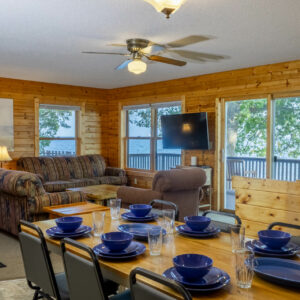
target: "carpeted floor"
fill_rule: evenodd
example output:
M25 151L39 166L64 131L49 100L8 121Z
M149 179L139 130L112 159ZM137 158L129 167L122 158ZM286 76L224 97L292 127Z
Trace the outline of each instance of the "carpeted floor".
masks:
M6 266L4 267L0 267L0 300L31 300L33 296L32 290L27 286L21 254L19 243L16 237L0 232L0 262ZM63 272L63 267L60 255L52 252L50 255L55 272Z

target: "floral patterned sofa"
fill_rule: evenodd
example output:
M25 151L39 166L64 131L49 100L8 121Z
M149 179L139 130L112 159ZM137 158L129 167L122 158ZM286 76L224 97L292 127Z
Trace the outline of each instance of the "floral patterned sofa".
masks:
M100 155L83 155L85 156L69 157L30 157L20 158L17 163L19 170L37 174L40 178L47 193L64 191L69 188L103 184L124 185L127 183L127 178L124 170L118 168L106 167L104 158Z
M71 203L80 202L85 200L84 194L80 192L65 192L47 193L44 188L40 178L38 175L21 171L15 171L3 169L0 169L0 229L16 235L18 232L18 226L20 218L30 221L36 221L45 219L49 216L43 212L43 207L47 206Z

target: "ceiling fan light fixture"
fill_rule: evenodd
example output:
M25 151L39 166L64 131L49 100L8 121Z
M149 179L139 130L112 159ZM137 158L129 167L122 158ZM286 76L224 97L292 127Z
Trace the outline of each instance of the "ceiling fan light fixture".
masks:
M137 75L143 73L147 70L147 64L140 59L136 59L134 60L128 64L128 71Z
M169 18L171 14L175 13L182 5L186 0L143 0L149 3L159 12L161 12L165 14L167 18Z

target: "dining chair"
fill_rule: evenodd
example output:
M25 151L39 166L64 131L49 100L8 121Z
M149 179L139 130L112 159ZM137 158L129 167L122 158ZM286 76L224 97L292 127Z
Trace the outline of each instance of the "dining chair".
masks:
M91 248L83 244L69 238L61 239L61 247L65 271L69 288L71 300L80 300L84 299L95 300L130 300L130 291L126 291L120 294L116 294L118 286L114 281L104 279L101 270L97 257ZM73 250L75 249L85 252L88 258L85 258L68 250L69 246L71 246ZM115 294L117 295L110 296L110 295Z
M278 226L290 228L299 230L299 236L293 236L291 237L291 241L297 245L300 246L300 225L291 224L282 222L272 222L268 227L268 229L272 229L273 227Z
M202 215L210 217L212 221L212 223L220 228L222 232L230 232L230 227L233 225L241 225L242 223L241 219L236 215L232 213L218 211L210 210L206 210L208 211L204 211Z
M179 213L178 206L174 203L170 201L155 199L154 199L148 204L152 206L154 210L158 210L158 207L162 208L167 207L168 207L175 210L175 220L178 221L179 219Z
M25 271L28 286L35 291L33 298L33 300L44 298L62 300L70 299L66 278L64 273L55 274L52 265L47 245L43 234L40 228L34 224L20 219L19 232L18 234ZM25 232L21 229L25 227L34 233L33 234Z
M141 300L139 299L147 300L174 300L179 298L169 295L155 288L145 284L136 278L138 274L139 278L143 277L149 279L171 289L175 292L180 295L182 299L187 300L192 300L192 297L188 291L183 286L178 283L174 281L164 277L151 271L138 267L131 271L130 276L130 280L131 300Z

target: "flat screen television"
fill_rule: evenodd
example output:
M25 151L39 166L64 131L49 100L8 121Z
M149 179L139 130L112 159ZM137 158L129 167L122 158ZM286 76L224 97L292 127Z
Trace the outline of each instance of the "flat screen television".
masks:
M183 114L161 116L161 117L163 148L168 149L203 150L209 150L209 139L208 126L207 115L206 111L201 113Z

